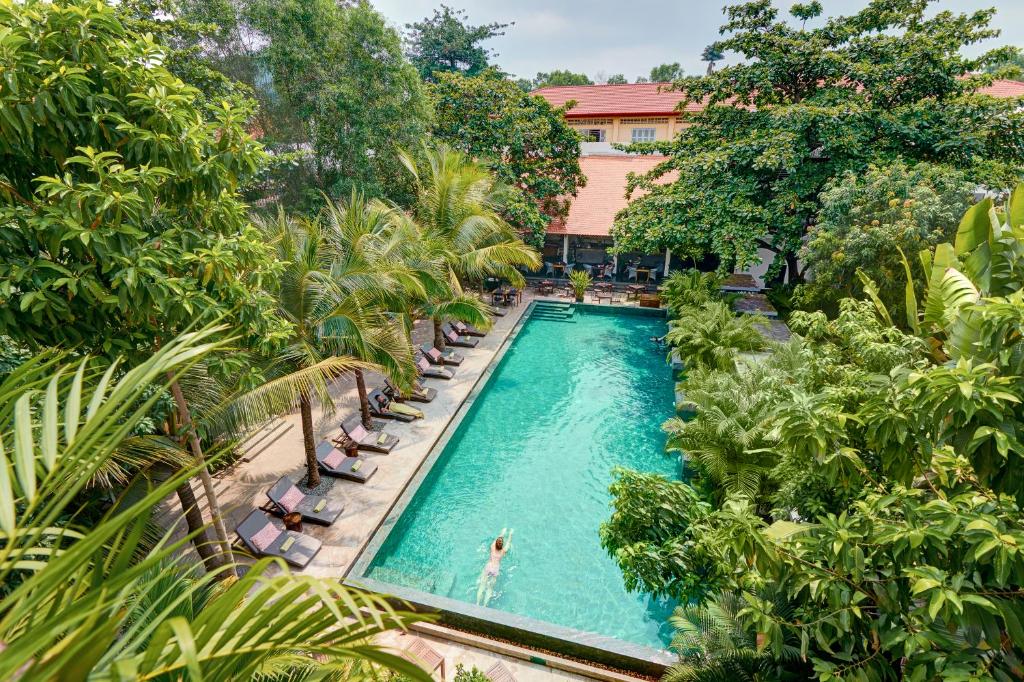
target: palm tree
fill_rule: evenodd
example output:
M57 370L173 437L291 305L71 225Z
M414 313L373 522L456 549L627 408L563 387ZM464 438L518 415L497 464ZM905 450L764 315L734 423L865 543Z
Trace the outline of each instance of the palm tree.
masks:
M688 367L708 367L726 370L733 367L737 353L759 351L766 347L766 341L756 327L767 323L761 316L736 315L725 302L709 301L698 307L682 307L679 318L670 322L670 329L665 338L668 344L678 348Z
M525 280L516 267L523 266L536 270L540 265L540 255L520 239L513 228L499 214L506 191L488 171L461 153L443 145L423 148L423 160L418 163L410 154L403 152L400 158L415 179L416 201L411 217L419 230L421 244L430 259L444 268L446 287L435 291L423 302L422 311L433 320L435 346L442 350L446 346L441 324L447 316L485 327L490 325L486 306L462 290L463 283L482 280L490 276L506 279L515 286L523 286Z
M374 313L364 310L363 302L336 283L337 249L320 221L292 219L279 212L275 218L258 223L270 241L276 245L279 259L284 265L277 283L278 312L291 326L289 336L270 362L266 372L269 380L258 388L234 399L231 404L242 423L256 423L297 403L300 411L307 470L306 486L319 486L320 478L316 457L312 408L314 398L327 407L334 406L329 391L329 383L345 373L367 368L368 364L346 354L341 338L346 332L371 327L377 322Z
M393 612L381 598L344 588L336 581L291 575L284 563L268 559L257 561L244 576L217 584L217 571L203 574L182 564L181 551L189 537L179 538L172 528L149 541L153 509L196 471L185 469L158 483L150 481L143 496L121 499L110 511L100 514L81 495L164 393L170 382L200 358L229 341L210 341L225 330L209 328L174 339L145 361L116 378L116 366L96 367L88 359L68 368L59 356L26 362L0 383L0 578L4 596L0 603L0 679L245 679L317 656L326 670L345 667L351 659L370 659L424 681L429 679L414 667L367 643L380 630L402 625L408 616Z
M720 502L732 493L743 493L756 505L766 505L771 470L779 460L775 449L779 439L774 430L774 410L782 395L772 387L778 385L778 373L766 366L752 366L737 372L703 369L692 370L680 386L685 390L686 402L695 407L696 417L688 421L677 418L669 419L664 428L669 434L667 450L679 452L696 465L698 472L714 484L713 493Z

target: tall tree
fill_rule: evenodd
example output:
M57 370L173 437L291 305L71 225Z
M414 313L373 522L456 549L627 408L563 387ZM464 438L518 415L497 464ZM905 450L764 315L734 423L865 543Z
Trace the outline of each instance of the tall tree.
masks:
M676 83L688 103L703 103L702 111L684 115L689 123L676 139L656 146L670 158L645 176L630 183L628 190L649 189L649 194L632 202L618 217L613 232L622 251L657 251L669 248L686 255L718 254L725 270L758 262L758 247L773 251L772 276L787 267L792 280L802 275L796 256L807 227L818 220L820 190L837 175L902 158L909 162L927 161L970 170L977 180L1003 186L1024 167L1024 116L1017 103L972 93L988 79L972 75L1000 55L992 52L975 58L965 57L961 48L998 34L990 25L993 11L962 14L928 12L930 3L917 0L875 0L855 15L830 19L817 28L798 28L783 20L768 0L758 0L726 7L725 38L712 46L717 50L736 52L746 61L702 77L688 77ZM821 5L811 3L794 7L794 18L801 21L814 17ZM668 173L679 174L671 183L658 183Z
M711 75L714 71L715 64L724 58L724 53L714 45L710 45L704 49L701 56L701 61L707 62L707 75Z
M242 15L247 23L239 30L253 30L262 42L256 62L265 69L255 86L261 102L279 103L280 115L267 122L263 138L274 151L307 151L299 167L277 175L269 190L289 206L307 207L321 203L323 193L332 198L347 197L354 188L373 196L402 201L409 198L409 188L397 158L397 148L414 146L427 131L430 118L429 105L416 69L404 59L398 34L366 0L345 5L328 0L250 0Z
M666 63L653 67L650 72L649 78L650 82L655 83L671 82L679 79L684 76L684 72L679 62L673 63Z
M628 82L624 74L618 73L620 74L613 74L608 77L605 82L610 85L625 84Z
M538 268L540 264L539 254L520 239L514 230L500 215L501 202L505 190L487 169L475 163L462 153L442 145L424 149L424 160L418 163L411 155L403 152L402 159L415 181L417 196L411 215L427 257L442 267L446 289L436 292L424 302L424 308L433 321L435 346L444 350L445 342L442 327L445 317L453 317L475 324L490 325L490 319L485 315L486 307L476 298L463 294L463 282L478 282L489 275L503 278L520 287L525 281L518 267Z
M32 347L77 347L89 352L134 357L151 352L202 315L230 316L249 343L270 346L285 325L272 314L271 300L262 293L262 280L277 271L272 255L248 221L238 187L260 169L267 155L244 129L250 111L225 101L203 112L200 92L182 83L162 66L165 50L148 36L129 33L113 7L85 2L34 2L0 6L0 23L11 28L7 59L9 87L0 92L0 257L0 331ZM201 461L203 452L191 428L185 396L175 391L182 437ZM225 554L229 544L206 467L199 472Z
M584 73L577 73L567 70L554 70L550 72L538 72L536 76L532 79L525 79L520 81L521 85L525 85L524 89L531 90L547 87L554 86L592 85L593 81Z
M439 74L438 82L430 88L435 113L434 136L445 143L478 159L508 188L500 209L505 219L522 233L527 241L536 246L542 244L547 225L553 217L564 215L568 208L568 201L585 182L579 163L580 144L578 135L564 122L564 108L555 108L542 98L525 93L513 83L491 70L477 77L468 77L457 74Z
M460 73L471 76L477 75L490 65L490 60L498 54L478 44L504 34L504 29L514 24L494 22L477 26L468 25L466 12L442 4L440 9L435 9L433 16L406 25L407 52L411 62L417 69L424 80L433 81L437 72Z

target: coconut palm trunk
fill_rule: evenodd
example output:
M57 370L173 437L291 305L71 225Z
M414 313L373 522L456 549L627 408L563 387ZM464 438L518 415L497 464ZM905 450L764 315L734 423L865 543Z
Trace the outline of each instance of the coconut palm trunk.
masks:
M357 369L354 372L360 405L360 409L363 426L367 429L371 429L373 423L365 380L362 370Z
M443 322L441 318L435 317L432 320L434 335L433 343L434 347L443 352L446 348L445 336L442 330Z
M314 430L311 400L309 395L304 393L300 398L300 409L303 437L303 442L306 460L307 472L307 486L311 488L320 485L320 477L316 455L314 439Z
M177 409L179 425L183 428L191 451L200 467L199 476L202 483L209 508L214 530L222 552L224 561L233 565L233 558L230 541L224 523L213 482L207 466L202 447L193 423L188 405L179 383L169 374L171 392Z
M186 481L175 490L180 503L193 544L207 571L212 572L223 565L219 552L215 548L209 541L201 511L193 489L190 482Z

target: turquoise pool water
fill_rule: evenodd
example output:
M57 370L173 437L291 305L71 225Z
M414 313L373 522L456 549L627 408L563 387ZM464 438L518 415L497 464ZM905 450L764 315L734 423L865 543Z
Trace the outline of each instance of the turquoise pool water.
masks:
M665 332L664 319L578 309L572 323L534 319L527 321L370 564L367 574L370 578L474 603L479 575L488 558L489 544L504 527L515 529L510 552L504 559L490 608L662 649L671 635L665 623L671 606L625 590L619 568L600 546L597 528L609 515L611 471L615 465L678 476L678 458L666 456L660 424L672 414L673 381L663 353L648 340Z

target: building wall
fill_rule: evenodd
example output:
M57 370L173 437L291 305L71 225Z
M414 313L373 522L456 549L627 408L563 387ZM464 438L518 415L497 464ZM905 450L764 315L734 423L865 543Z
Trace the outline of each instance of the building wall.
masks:
M666 141L672 139L681 125L681 118L673 116L663 117L618 117L571 119L568 120L569 125L581 133L592 130L602 130L604 137L603 143L608 144L614 143L627 144L632 142L633 128L654 129L655 133L654 141Z

